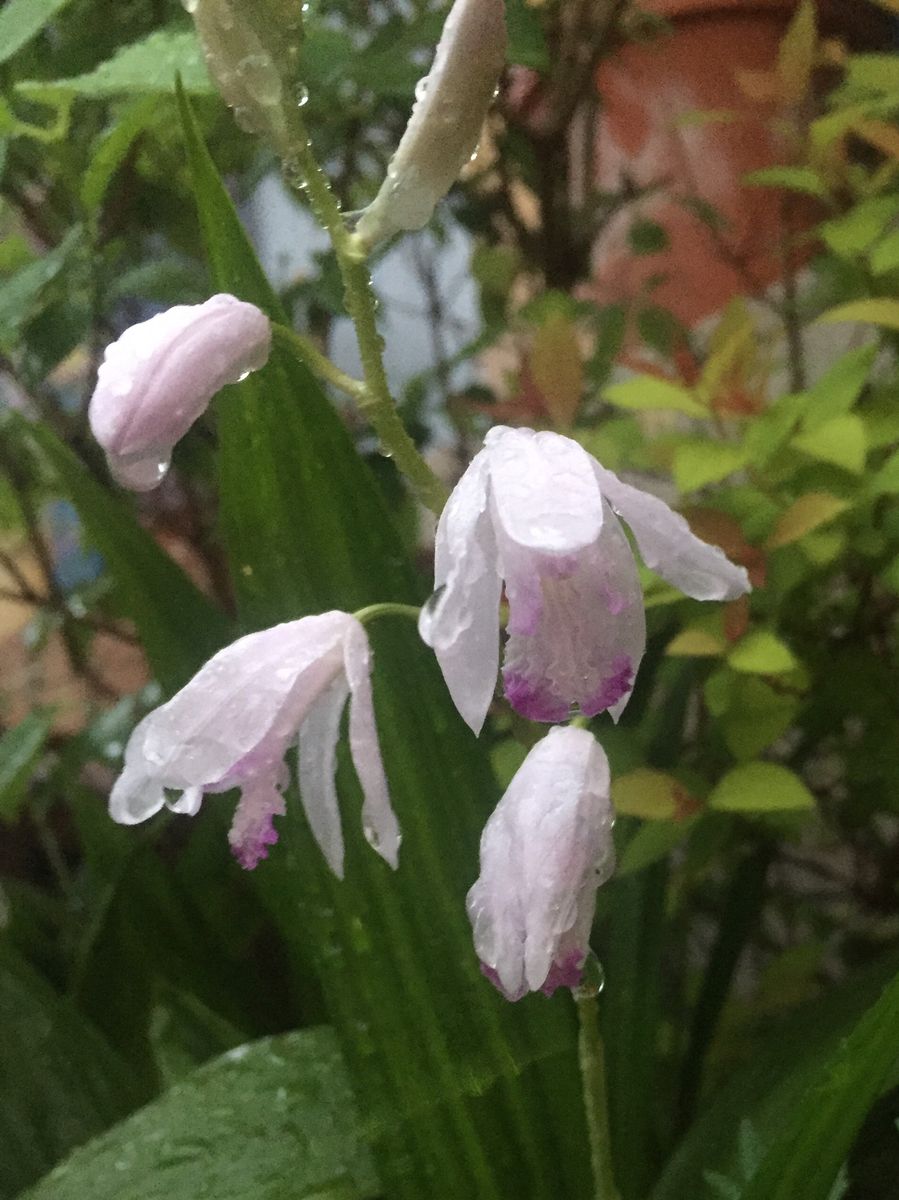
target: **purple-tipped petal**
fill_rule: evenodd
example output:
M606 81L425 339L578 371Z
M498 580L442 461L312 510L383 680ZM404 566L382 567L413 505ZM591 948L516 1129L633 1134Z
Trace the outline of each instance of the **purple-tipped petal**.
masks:
M344 871L344 846L339 805L335 783L336 751L342 713L349 693L349 688L344 675L340 674L310 708L299 729L298 777L301 800L312 832L334 874L342 880Z
M367 637L362 626L356 623L347 630L344 642L344 667L350 691L349 724L349 740L352 759L363 791L362 821L364 834L370 845L395 869L397 865L401 838L397 819L391 804L378 740L370 679L371 654Z
M494 518L509 541L520 547L547 555L566 555L591 545L599 535L603 517L600 491L593 470L593 461L583 448L571 439L547 432L535 433L531 430L496 427L488 433L485 444L489 465Z
M451 695L459 713L476 734L480 732L495 690L499 664L498 612L502 585L497 569L496 546L487 505L488 462L486 450L476 456L454 490L438 524L435 547L435 595L422 612L418 627L422 638L434 650Z
M645 647L645 622L642 592L631 549L614 514L608 508L596 544L568 560L566 571L559 570L559 560L536 555L522 565L520 551L513 567L504 567L510 604L509 636L506 647L503 674L505 695L512 706L529 719L548 722L565 721L574 707L590 717L608 709L616 719L628 700ZM526 620L519 615L523 590L528 611ZM501 558L509 564L505 542L501 542Z
M732 563L720 548L705 542L695 536L683 516L675 512L661 499L625 483L614 474L597 463L595 469L600 488L605 498L626 522L634 533L641 555L646 565L687 595L698 600L732 600L752 590L746 569Z
M485 827L480 846L480 876L468 895L467 907L473 930L475 949L485 972L509 999L518 999L527 992L571 985L579 981L579 969L586 956L597 887L609 877L614 865L608 762L597 740L587 731L569 726L552 729L529 753Z
M278 834L274 824L274 817L283 815L286 811L284 799L274 782L268 778L260 778L244 784L229 834L229 843L235 858L245 870L253 870L262 859L268 858L269 848L278 842Z
M267 317L257 307L222 293L197 306L176 306L128 329L107 348L88 412L93 435L106 452L111 471L120 483L138 491L156 487L166 472L173 447L205 410L215 393L266 363L270 351L271 331Z

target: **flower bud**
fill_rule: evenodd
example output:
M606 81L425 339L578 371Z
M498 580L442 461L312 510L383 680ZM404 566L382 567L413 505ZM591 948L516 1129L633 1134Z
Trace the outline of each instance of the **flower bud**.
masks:
M389 165L386 178L372 204L362 213L356 232L366 245L373 245L400 231L421 229L476 150L484 120L504 64L507 43L503 0L456 0L447 18L430 74L416 87L416 102L402 140Z
M549 996L557 987L578 987L587 953L598 888L614 869L609 763L598 741L585 729L558 726L532 748L485 826L480 845L480 876L468 894L467 909L473 927L474 945L484 973L509 1000L516 1001L528 992L540 990Z
M295 102L289 94L294 85L294 77L301 36L302 8L298 0L182 0L193 18L210 73L224 100L234 111L235 120L247 132L269 136L278 149L283 149L287 136L284 117L285 107Z
M271 327L263 311L228 294L218 294L199 305L174 307L126 330L106 351L88 411L92 432L106 453L110 471L119 483L136 491L152 490L166 474L173 447L205 410L213 396L225 385L234 383L267 362L271 343Z

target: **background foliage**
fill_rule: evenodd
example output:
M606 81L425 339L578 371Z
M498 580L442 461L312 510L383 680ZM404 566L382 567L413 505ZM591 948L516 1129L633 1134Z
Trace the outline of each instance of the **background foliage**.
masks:
M252 876L227 856L228 802L206 804L201 818L121 830L107 819L105 800L132 725L233 634L318 610L426 596L429 558L412 502L355 417L292 360L281 358L225 395L178 449L173 481L137 504L112 487L85 427L85 408L105 343L156 307L230 290L326 341L344 306L330 255L275 295L236 215L275 159L236 127L211 88L187 15L169 0L8 0L0 13L0 459L0 579L9 664L0 687L0 1197L146 1197L590 1196L572 1016L566 995L506 1005L479 977L463 911L482 823L535 735L499 703L480 743L455 715L430 656L399 623L375 626L379 727L404 837L402 869L395 876L353 835L344 885L327 874L295 802L281 846ZM469 230L483 328L457 355L442 351L440 287L432 288L435 362L397 397L410 429L461 469L492 419L541 425L574 435L609 467L655 481L705 536L751 570L753 596L710 612L645 575L651 645L623 721L592 723L613 764L620 867L601 897L594 943L606 971L603 1004L616 1178L624 1200L887 1200L899 1170L899 689L899 406L899 59L889 51L891 1L865 46L852 22L831 34L802 3L768 68L743 81L779 138L780 158L750 177L785 214L778 280L768 288L739 260L744 287L716 317L690 328L660 302L670 237L632 182L575 196L571 132L600 106L594 68L626 43L671 37L663 22L613 3L572 66L579 4L508 1L511 65L475 171L419 241L422 277L434 284L433 255L454 224ZM308 124L345 209L358 209L376 190L443 19L441 7L417 2L311 5L300 64ZM623 216L630 255L659 265L636 295L606 297L591 286L597 235ZM733 267L727 222L690 189L680 197ZM709 111L694 117L704 128L743 118ZM359 806L350 771L341 788L347 814Z

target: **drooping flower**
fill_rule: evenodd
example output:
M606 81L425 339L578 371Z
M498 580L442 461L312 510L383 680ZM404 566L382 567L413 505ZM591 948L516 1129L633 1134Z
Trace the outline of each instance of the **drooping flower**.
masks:
M509 1000L516 1001L531 990L551 995L557 987L577 987L587 953L598 888L614 871L609 765L601 746L586 729L556 726L532 748L485 826L480 843L480 875L468 894L467 909L473 929L474 945L484 973Z
M349 696L349 740L351 755L363 790L363 828L369 843L395 868L401 836L389 798L377 737L370 681L371 655L365 629L352 615L334 611L289 622L245 636L216 654L180 692L141 721L127 743L124 768L110 796L110 815L122 824L139 824L166 805L175 812L196 814L205 793L220 793L239 787L241 796L228 837L235 857L246 868L253 869L278 839L272 819L286 812L282 793L289 776L283 756L298 735L300 796L313 833L333 871L342 878L344 845L334 778L336 749L342 711ZM166 790L180 791L178 799L166 797Z
M455 0L444 26L430 74L418 84L413 112L378 194L357 223L358 236L370 247L400 231L423 228L474 152L505 61L507 40L503 0Z
M106 453L111 473L119 483L138 492L154 488L165 475L174 445L202 414L217 391L267 363L272 333L268 319L258 307L221 293L198 305L176 306L128 329L107 348L89 408L89 420L94 435Z
M418 624L423 638L435 651L456 707L476 734L480 730L493 695L499 663L497 613L504 582L509 608L503 676L506 697L515 709L533 721L563 721L575 706L588 717L608 709L617 720L629 697L646 644L642 593L632 550L615 513L629 525L645 563L685 594L700 600L732 599L750 590L748 575L718 548L695 537L684 518L658 498L622 482L571 439L554 433L495 427L457 485L438 523L435 552L435 594Z

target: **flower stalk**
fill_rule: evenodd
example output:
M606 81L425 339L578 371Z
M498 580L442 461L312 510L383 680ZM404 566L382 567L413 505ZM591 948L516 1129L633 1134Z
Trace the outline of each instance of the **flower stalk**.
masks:
M351 392L358 407L378 436L383 454L393 459L398 469L407 479L421 503L437 515L441 512L448 496L447 489L426 463L403 425L391 395L383 362L383 342L376 325L377 304L361 242L348 229L326 175L316 158L299 110L290 107L285 115L288 125L285 144L279 147L291 181L305 193L315 215L329 235L343 280L346 306L355 328L363 370L363 388Z
M583 986L573 991L579 1022L578 1050L593 1175L595 1200L621 1200L614 1178L612 1163L604 1047L599 1021L596 988Z

